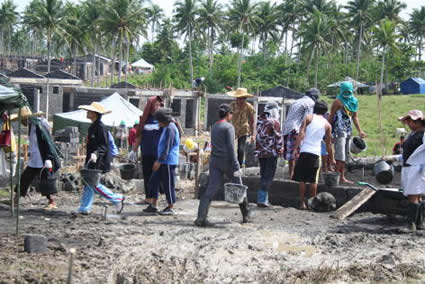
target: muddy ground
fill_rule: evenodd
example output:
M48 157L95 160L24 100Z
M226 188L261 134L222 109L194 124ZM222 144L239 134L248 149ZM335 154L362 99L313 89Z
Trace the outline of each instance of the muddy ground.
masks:
M69 248L77 248L73 269L73 283L306 283L402 283L425 283L425 235L421 232L410 234L402 234L399 229L403 226L404 219L366 213L357 214L342 222L330 218L331 213L319 213L275 206L270 209L256 210L256 217L252 223L242 225L239 207L223 202L214 202L210 212L210 221L217 223L215 228L198 228L193 225L197 209L198 201L192 199L193 182L185 182L176 205L177 216L145 216L140 211L146 206L137 204L141 199L140 194L135 192L127 195L125 211L120 217L111 213L105 221L102 216L104 201L97 196L92 215L74 218L70 213L77 208L79 197L77 193L61 192L58 197L59 209L52 212L42 211L46 201L36 194L29 200L24 200L21 215L21 235L15 236L15 220L11 219L5 196L0 200L0 283L66 283L68 272ZM23 251L23 235L28 233L42 234L48 237L48 253L28 254Z

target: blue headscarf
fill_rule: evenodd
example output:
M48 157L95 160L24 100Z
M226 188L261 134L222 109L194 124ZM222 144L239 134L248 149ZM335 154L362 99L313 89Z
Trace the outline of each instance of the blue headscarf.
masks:
M354 95L354 90L353 85L350 81L345 81L340 84L340 91L337 97L344 105L344 106L349 112L353 113L358 111L358 100Z

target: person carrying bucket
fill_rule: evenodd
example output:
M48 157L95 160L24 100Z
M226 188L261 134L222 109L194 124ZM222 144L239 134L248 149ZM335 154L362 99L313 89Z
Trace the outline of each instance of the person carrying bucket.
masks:
M332 133L334 142L336 166L336 170L340 175L340 183L354 183L345 178L344 174L345 170L345 163L349 160L350 140L353 129L352 122L358 131L361 138L365 138L367 136L361 128L358 115L358 111L359 107L358 100L354 95L354 88L352 83L348 81L345 81L340 84L340 91L335 100L333 101L328 119L332 126Z
M224 182L224 175L232 179L233 183L241 184L241 177L242 175L239 163L236 157L235 148L235 130L231 123L233 112L231 107L227 104L222 104L219 108L219 114L220 120L213 125L211 131L211 140L212 148L209 165L209 180L207 188L200 198L197 217L195 221L196 226L202 227L213 226L207 219L210 204L218 189ZM243 223L248 222L252 216L252 212L248 207L248 201L246 197L243 202L239 205L243 218Z
M111 167L110 165L112 161L112 156L108 154L109 149L108 134L108 130L102 122L102 116L111 112L106 110L100 103L94 102L89 105L85 105L79 106L79 109L87 110L87 118L93 122L88 129L87 144L87 153L85 161L85 165L90 169L97 169L102 171L102 174L109 172ZM115 193L100 183L94 186L85 185L79 208L78 213L85 215L89 215L93 202L95 193L108 200L115 206L116 213L120 214L124 207L124 201L125 199L123 195Z

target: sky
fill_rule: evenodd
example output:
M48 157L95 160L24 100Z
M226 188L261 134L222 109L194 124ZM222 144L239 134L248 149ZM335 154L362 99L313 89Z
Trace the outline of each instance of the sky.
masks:
M420 5L425 5L425 1L421 0L404 0L408 7L404 12L403 10L402 16L407 19L409 15L414 8L419 8L422 6ZM164 9L165 12L167 16L171 16L173 7L172 3L175 1L171 0L151 0L151 2L157 4ZM18 7L19 11L23 11L25 7L32 0L14 0ZM338 0L336 1L340 4L345 4L350 0ZM218 0L222 3L225 4L231 2L228 0ZM79 2L79 0L71 0L71 2ZM3 1L1 0L0 0L1 3Z

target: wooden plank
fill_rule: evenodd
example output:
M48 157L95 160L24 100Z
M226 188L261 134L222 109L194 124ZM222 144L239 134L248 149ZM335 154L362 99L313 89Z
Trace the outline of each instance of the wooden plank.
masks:
M355 211L362 205L368 201L376 192L375 190L369 188L365 188L351 199L338 209L332 217L338 219L338 220L342 220L349 216L350 215Z

